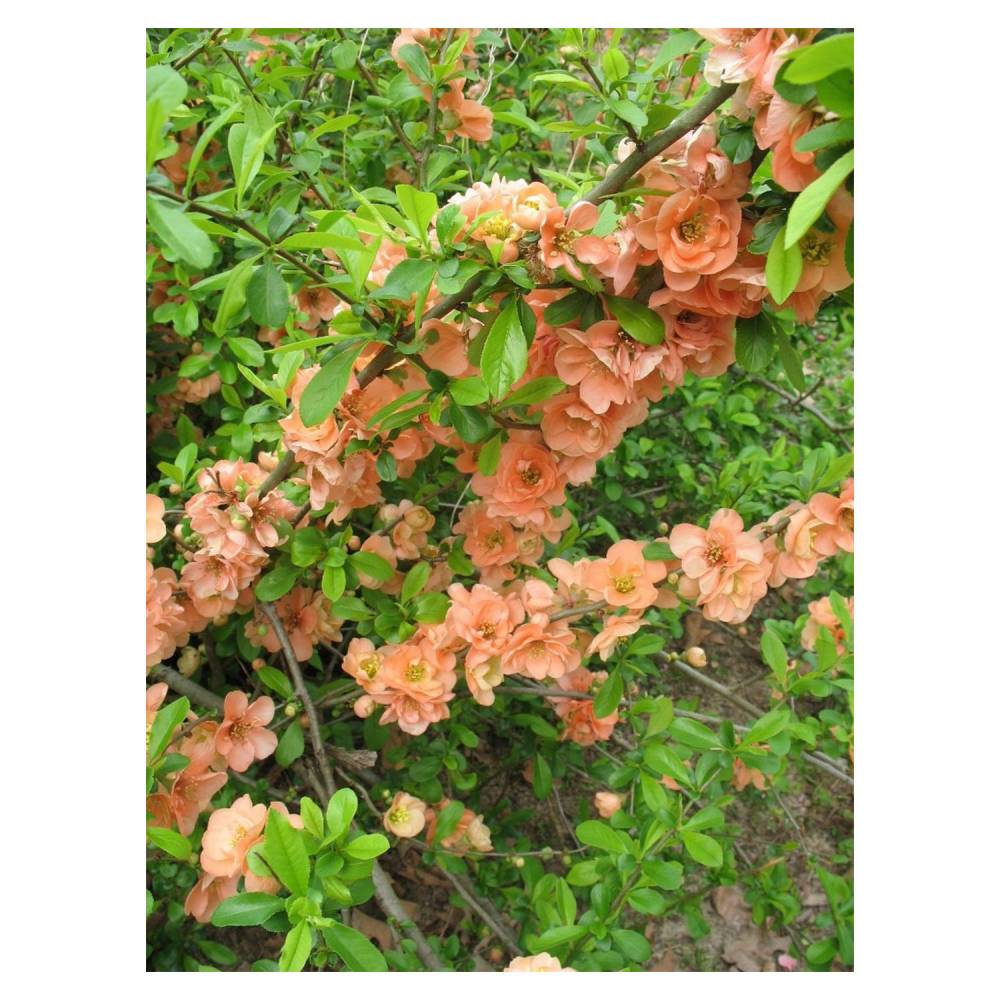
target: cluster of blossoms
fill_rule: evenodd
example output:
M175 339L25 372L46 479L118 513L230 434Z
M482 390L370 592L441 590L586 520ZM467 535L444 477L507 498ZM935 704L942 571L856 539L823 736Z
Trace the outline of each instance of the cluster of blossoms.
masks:
M795 503L776 513L766 522L745 530L742 518L733 510L724 509L715 513L706 530L691 524L676 524L669 536L670 547L680 561L679 595L701 607L707 618L732 623L744 622L769 587L779 587L788 579L805 579L815 574L820 561L839 552L854 552L854 480L846 480L838 497L823 493L815 494L807 504Z
M448 40L465 35L466 41L458 57L458 69L449 77L447 92L437 100L439 126L450 143L457 136L480 142L487 142L492 136L493 113L471 95L482 93L482 84L473 84L465 94L466 77L462 74L465 67L472 68L476 65L474 41L481 29L408 28L401 30L393 42L391 49L392 56L401 69L405 70L412 83L420 86L426 100L430 100L432 96L431 88L418 78L401 55L401 51L405 46L416 45L423 49L429 62L437 62Z
M213 796L228 782L227 768L241 774L255 761L272 755L277 745L277 735L267 728L274 715L274 701L264 696L251 703L245 693L233 690L225 697L223 721L203 720L191 713L190 724L176 733L167 750L185 756L189 763L173 776L169 786L161 784L146 798L150 825L168 828L176 827L183 836L191 835L201 814L208 808ZM246 876L246 891L278 892L279 885L272 879L261 879L246 868L246 853L262 836L267 807L251 805L249 796L244 796L228 808L213 811L202 839L202 876L187 898L184 911L205 923L219 902L235 894L240 875ZM157 714L167 694L167 684L156 683L146 691L146 718L147 744ZM271 807L286 811L282 803L272 803ZM294 825L301 825L297 817L289 817Z
M434 807L407 793L400 791L395 796L383 818L384 829L399 837L414 838L424 831L427 843L434 843L439 815L451 802L445 797ZM465 809L453 831L440 839L440 846L452 853L463 855L470 851L481 853L492 851L491 832L483 821L483 816L475 814L470 809Z

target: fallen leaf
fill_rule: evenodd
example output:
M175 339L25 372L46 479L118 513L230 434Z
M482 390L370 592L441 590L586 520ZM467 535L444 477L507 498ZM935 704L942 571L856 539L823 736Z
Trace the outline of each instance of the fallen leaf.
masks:
M382 952L394 948L394 940L392 932L386 923L369 915L358 909L352 909L351 914L351 922L353 927L366 936L374 939Z
M649 971L656 972L672 972L677 971L677 961L672 947L668 946L665 954L653 965L649 967Z
M769 930L756 926L751 926L725 945L722 955L723 959L727 964L735 966L740 972L775 971L775 953L784 951L790 946L790 938L773 935Z
M716 911L726 924L735 928L744 927L750 923L750 910L745 901L741 890L738 886L722 885L714 889L711 894L711 900Z

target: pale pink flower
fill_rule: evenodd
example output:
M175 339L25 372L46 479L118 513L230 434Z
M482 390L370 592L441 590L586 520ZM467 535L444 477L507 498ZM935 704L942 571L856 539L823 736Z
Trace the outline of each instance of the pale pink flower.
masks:
M166 527L163 521L165 506L162 499L150 494L146 494L146 545L154 544L166 536Z
M819 493L812 496L808 505L810 511L823 525L817 530L814 543L816 551L823 556L833 556L839 551L852 553L854 549L854 480L850 479L843 484L839 498L825 493Z
M515 594L502 596L486 586L475 584L470 591L457 582L448 588L448 594L452 601L445 620L446 625L457 635L473 647L472 652L479 654L476 659L498 655L505 649L516 626L524 620L525 614L523 605Z
M634 612L623 615L608 617L605 621L602 631L595 636L587 647L586 653L587 657L598 653L601 660L606 661L626 638L638 631L642 624L641 612Z
M207 873L202 875L187 895L184 905L184 913L192 917L201 924L209 923L215 910L221 902L237 894L239 878L239 872L228 876L220 876Z
M580 653L575 644L575 636L563 622L550 623L546 614L534 614L530 621L518 627L501 655L500 663L504 674L518 674L540 680L547 677L557 678L579 667L581 660Z
M582 201L574 204L566 215L560 207L550 209L540 227L540 241L541 259L549 269L554 270L561 266L575 279L582 280L582 273L577 262L598 264L606 260L611 251L604 239L584 234L598 223L598 208L590 202Z
M225 878L240 874L247 853L264 830L267 816L267 808L264 804L254 805L248 795L244 795L234 801L232 806L215 810L209 818L207 827L202 839L201 864L206 873Z
M416 837L425 828L427 806L425 802L400 790L396 793L389 808L383 816L383 825L387 831L399 837L410 838Z
M604 559L592 560L585 565L583 572L583 582L593 600L604 599L611 607L625 607L638 610L651 606L657 599L656 585L668 575L663 561L649 561L644 558L642 544L631 540L622 540L612 545Z
M515 957L502 972L576 972L575 968L562 968L560 961L545 951L536 955Z
M622 808L623 802L622 797L612 792L606 791L600 791L595 793L593 801L595 807L602 818L609 819Z
M803 648L809 650L815 649L820 628L824 627L829 630L835 643L838 654L843 654L846 648L845 643L846 636L845 629L834 611L829 597L825 596L808 604L809 618L802 632L801 639ZM845 601L853 621L854 613L854 597L849 597Z

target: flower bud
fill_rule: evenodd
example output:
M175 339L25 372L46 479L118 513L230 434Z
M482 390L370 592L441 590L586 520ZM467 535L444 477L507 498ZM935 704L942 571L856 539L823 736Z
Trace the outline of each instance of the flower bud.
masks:
M356 716L363 719L368 718L374 712L376 705L373 699L368 695L362 695L353 703L353 710Z
M684 658L691 667L702 668L707 665L707 656L705 650L699 646L692 646L687 649L684 654Z
M273 471L278 465L278 459L274 454L264 451L260 451L257 457L257 463L264 471L269 472Z
M249 527L250 522L246 516L236 510L230 511L229 519L234 528L240 531L244 531Z
M172 533L174 538L179 541L184 541L184 532L183 528L181 524L177 524L173 529Z
M348 546L351 551L357 551L360 549L361 543L360 539L356 536L352 536L348 542Z
M563 854L560 860L564 867L569 868L573 865L573 861L572 857L568 854Z
M525 864L525 859L520 856L515 856L512 860L512 864L519 869L523 868Z
M181 486L176 483L172 483L168 488L168 493L173 496L178 496L181 492Z
M416 506L407 511L403 517L404 522L410 527L416 531L429 531L434 525L435 519L425 507L421 506Z
M680 577L679 573L673 572L668 575L667 579L668 585L675 586L679 583Z
M258 625L256 630L259 637L263 637L267 635L269 628L267 625L261 624Z
M611 817L621 809L623 801L621 797L613 792L605 791L598 791L594 797L594 805L601 817L607 819Z
M744 637L748 635L748 630L746 626L742 625L737 628L738 634Z
M191 346L191 352L194 356L202 353L204 349L202 343L195 341Z
M284 706L284 712L285 716L289 718L293 718L298 712L298 706L294 703L289 703Z
M201 663L201 651L192 646L187 646L183 648L178 659L178 668L180 673L184 676L190 678L197 670Z
M258 657L251 661L251 667L255 672L259 670L266 665L265 659Z
M670 527L668 523L664 521L660 521L657 525L657 530L661 535L666 535L670 532Z
M226 625L229 619L229 615L227 614L225 615L219 615L212 619L212 623L214 626L219 627Z
M438 545L434 544L429 544L424 549L422 554L429 559L435 559L440 553L440 549Z
M498 946L490 949L487 955L488 959L492 964L496 965L503 961L504 955L503 951Z
M308 715L305 713L301 713L298 718L299 725L304 729L310 729L310 721Z

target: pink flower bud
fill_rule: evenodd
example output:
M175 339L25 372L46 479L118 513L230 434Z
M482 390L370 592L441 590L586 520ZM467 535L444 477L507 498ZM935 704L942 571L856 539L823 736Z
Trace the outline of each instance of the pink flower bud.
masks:
M368 718L375 710L376 704L372 697L368 695L363 695L354 702L353 709L356 716L363 719Z
M684 654L684 658L691 667L702 668L707 665L707 656L705 650L699 646L692 646L687 649Z

